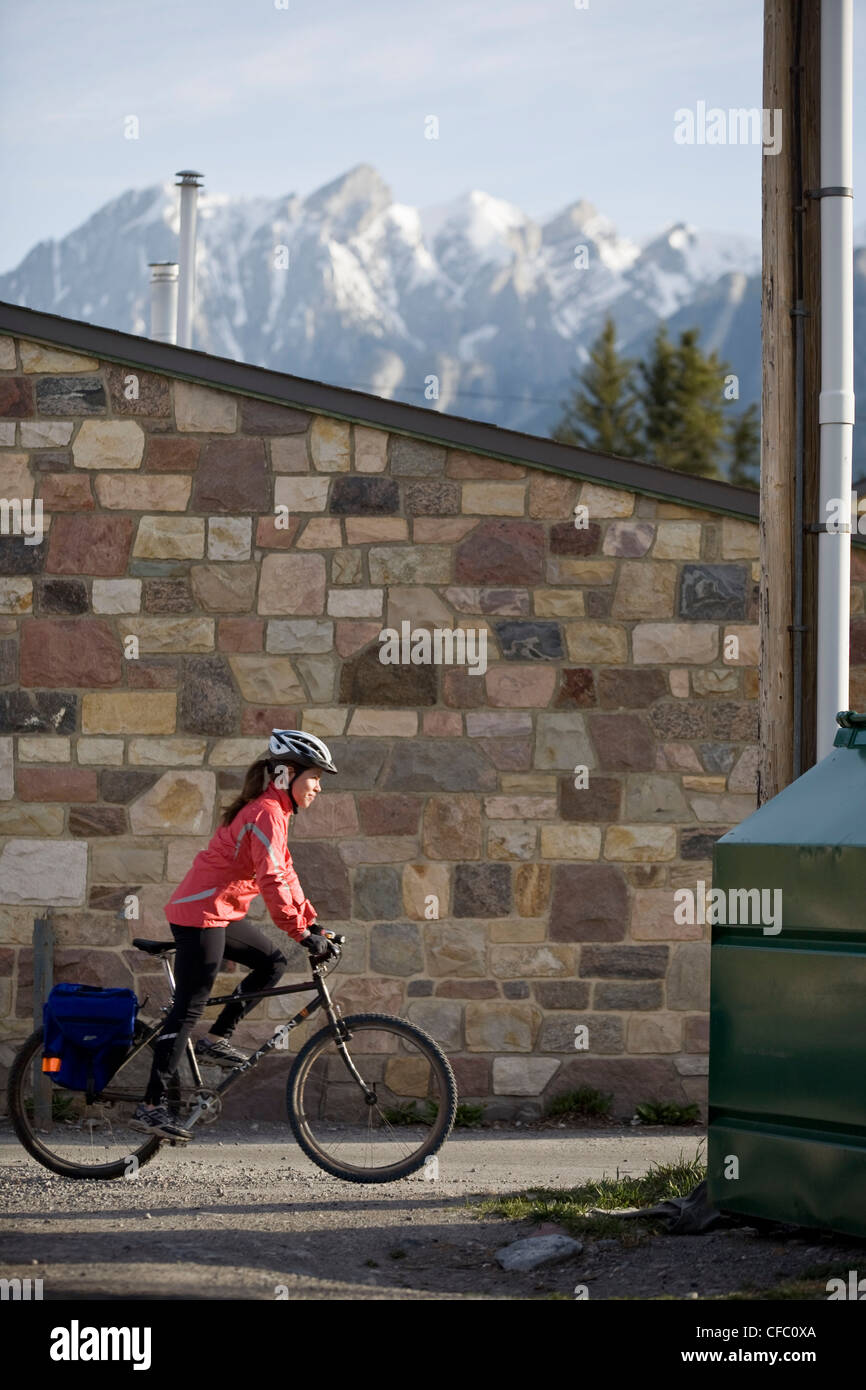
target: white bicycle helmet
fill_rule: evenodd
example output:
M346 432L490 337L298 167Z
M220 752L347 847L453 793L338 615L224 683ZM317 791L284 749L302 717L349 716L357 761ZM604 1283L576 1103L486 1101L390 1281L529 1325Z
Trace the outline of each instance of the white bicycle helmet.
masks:
M273 729L269 741L268 750L271 755L285 758L297 767L304 768L313 766L320 767L329 773L336 774L337 770L328 747L321 739L309 733L291 729Z

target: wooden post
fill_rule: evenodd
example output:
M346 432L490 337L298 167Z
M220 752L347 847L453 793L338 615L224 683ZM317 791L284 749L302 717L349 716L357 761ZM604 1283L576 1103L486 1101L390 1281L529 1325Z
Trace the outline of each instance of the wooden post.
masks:
M54 943L53 925L49 913L44 917L35 920L33 938L33 1016L34 1028L41 1027L43 1006L53 985ZM54 1086L49 1077L43 1074L41 1068L41 1053L33 1062L34 1124L41 1129L48 1129L51 1123Z
M803 223L804 249L803 276L804 320L804 523L826 519L819 516L820 453L818 411L821 374L820 200L806 196ZM820 0L807 0L803 14L801 105L802 182L805 191L820 188ZM816 702L818 538L814 532L804 536L803 621L807 629L804 635L803 669L802 772L815 764L816 752L817 707Z
M764 0L764 109L782 111L782 147L779 154L762 156L762 413L760 531L760 752L758 798L761 805L794 780L793 642L795 563L796 391L794 310L801 290L804 328L804 526L816 519L818 475L817 436L817 385L820 301L818 211L804 198L802 287L797 284L797 208L801 190L819 186L820 0L803 0L803 22L797 74L797 7L788 0ZM803 548L803 650L802 773L814 760L814 685L817 548L814 535L806 535ZM800 77L800 113L796 123L795 80Z

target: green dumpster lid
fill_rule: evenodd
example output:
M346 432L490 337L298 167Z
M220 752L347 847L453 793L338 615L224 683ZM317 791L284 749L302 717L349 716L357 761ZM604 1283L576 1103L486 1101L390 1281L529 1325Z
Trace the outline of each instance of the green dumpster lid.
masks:
M866 715L848 710L837 713L838 728L832 752L720 838L715 844L753 843L773 845L866 846Z

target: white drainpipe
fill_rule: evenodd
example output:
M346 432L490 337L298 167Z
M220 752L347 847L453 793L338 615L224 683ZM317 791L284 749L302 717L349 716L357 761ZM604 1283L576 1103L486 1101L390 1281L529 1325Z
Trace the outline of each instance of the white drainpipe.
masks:
M204 175L190 170L184 170L177 173L180 189L180 210L179 291L177 321L177 344L184 347L192 346L192 333L195 287L195 255L197 208L199 181Z
M162 263L149 263L151 271L150 290L150 304L151 318L150 337L157 341L175 344L176 340L177 308L178 298L178 263L164 262Z
M852 487L852 442L855 407L853 384L853 217L852 200L853 0L821 0L820 186L821 190L821 387L819 400L820 476L819 522L826 523L837 515L847 516ZM818 603L816 756L819 761L832 750L837 711L848 708L850 572L850 536L847 531L818 532ZM853 527L857 524L856 512L851 518Z

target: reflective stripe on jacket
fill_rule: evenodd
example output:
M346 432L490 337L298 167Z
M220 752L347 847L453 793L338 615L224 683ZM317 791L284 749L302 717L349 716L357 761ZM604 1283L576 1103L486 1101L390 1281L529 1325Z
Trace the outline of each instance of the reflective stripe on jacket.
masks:
M207 847L196 855L189 871L164 908L167 920L179 926L216 927L245 916L252 900L261 893L274 924L299 940L318 914L303 892L287 846L287 828L292 813L288 793L271 782L266 791L243 807L228 826L220 826Z

